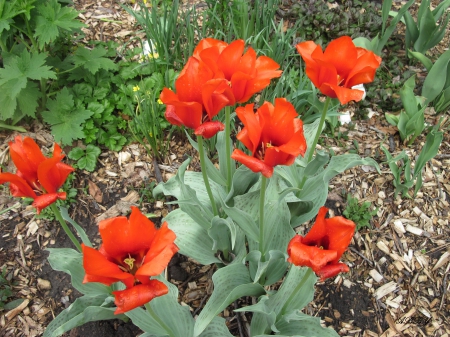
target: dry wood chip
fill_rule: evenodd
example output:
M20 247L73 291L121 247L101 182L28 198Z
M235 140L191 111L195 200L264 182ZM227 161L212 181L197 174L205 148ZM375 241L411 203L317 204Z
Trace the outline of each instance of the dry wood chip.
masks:
M375 290L374 295L374 296L376 299L380 299L386 295L392 293L396 292L399 290L399 286L396 282L392 281L382 286Z
M413 234L420 236L431 237L430 233L427 232L423 230L418 227L412 226L409 223L406 227L406 231L407 231Z
M13 309L7 312L5 315L8 320L10 320L25 309L29 303L29 299L25 299L20 305Z
M439 268L446 264L449 260L450 262L450 251L446 251L446 252L442 254L438 261L433 268L432 271L434 271Z

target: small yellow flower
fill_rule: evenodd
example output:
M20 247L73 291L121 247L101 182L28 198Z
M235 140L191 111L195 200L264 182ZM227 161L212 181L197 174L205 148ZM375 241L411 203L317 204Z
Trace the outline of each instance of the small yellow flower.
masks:
M158 99L157 102L159 104L164 104L161 99Z
M135 92L140 90L139 86L137 85L133 87L133 91Z
M143 0L144 4L147 4L147 0Z

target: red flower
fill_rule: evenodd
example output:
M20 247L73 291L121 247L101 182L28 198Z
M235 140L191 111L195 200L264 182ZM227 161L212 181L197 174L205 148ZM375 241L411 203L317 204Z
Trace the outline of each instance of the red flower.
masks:
M304 155L306 148L306 142L303 132L303 123L299 118L292 104L282 97L275 100L275 106L268 102L266 102L254 113L252 104L237 108L236 111L237 115L244 125L243 130L238 133L237 137L251 152L251 157L238 149L234 150L231 157L250 168L254 172L260 172L266 177L271 177L273 173L273 167L277 165L291 165L298 155Z
M191 57L181 72L175 83L176 93L165 87L160 96L161 101L167 105L165 116L170 123L179 126L183 125L196 131L196 134L209 138L213 136L219 131L216 126L209 126L214 116L216 116L223 107L235 104L234 96L228 83L224 78L214 78L214 73L205 63L195 58ZM211 129L212 128L217 131L212 134ZM209 130L209 132L202 133L202 130Z
M234 41L228 45L221 41L209 38L201 41L194 51L193 56L198 59L206 63L214 72L216 78L225 78L230 84L236 102L243 103L247 101L256 93L264 89L270 84L270 80L281 76L282 71L278 69L279 65L269 57L264 56L256 57L256 52L250 46L244 54L245 43L242 39Z
M83 254L83 264L86 274L83 282L98 282L108 285L120 281L124 283L127 289L113 292L117 309L114 314L118 314L128 311L145 304L154 298L165 294L169 291L165 284L157 280L151 280L150 277L158 275L166 268L171 258L179 250L174 241L176 237L174 232L168 229L168 225L165 221L160 229L156 229L153 223L139 211L137 207L133 207L129 220L125 217L116 217L99 222L99 230L103 243L98 251L82 244Z
M338 98L341 104L345 104L352 100L357 101L362 99L364 92L360 90L350 89L355 85L372 82L374 78L376 70L381 65L381 58L370 51L355 46L351 38L347 36L343 36L331 42L323 53L321 47L312 41L308 41L297 44L296 48L302 57L306 64L306 74L317 88L325 95L334 98Z
M349 272L349 267L343 263L339 263L339 259L347 248L353 236L355 229L355 225L353 221L344 218L340 216L325 219L328 209L325 207L321 207L317 216L314 224L306 236L295 235L289 244L287 250L289 257L288 261L298 266L305 266L309 267L320 277L321 281L334 276L341 272Z
M8 173L0 173L0 185L9 181L11 194L16 197L28 197L34 199L33 205L39 214L41 210L60 199L66 200L66 192L58 192L58 190L64 183L70 173L74 171L73 168L60 162L64 157L60 146L55 143L54 150L52 158L46 158L41 152L39 147L32 138L26 137L22 140L22 136L16 136L15 141L9 143L11 157L17 169L16 174Z

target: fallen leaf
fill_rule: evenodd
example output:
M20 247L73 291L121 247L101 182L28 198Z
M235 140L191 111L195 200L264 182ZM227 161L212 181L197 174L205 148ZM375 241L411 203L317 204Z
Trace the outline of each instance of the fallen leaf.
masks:
M97 185L93 182L90 180L88 181L89 189L89 194L93 197L96 202L101 203L102 201L103 195L101 191Z

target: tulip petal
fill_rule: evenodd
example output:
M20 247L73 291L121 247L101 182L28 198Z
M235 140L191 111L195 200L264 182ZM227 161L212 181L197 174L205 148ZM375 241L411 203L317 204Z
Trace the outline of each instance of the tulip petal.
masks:
M21 136L16 136L14 142L10 142L9 145L11 158L14 163L16 167L18 172L31 185L37 185L37 170L40 163L46 159L46 158L42 153L39 147L34 140L29 137L25 137L22 142Z
M298 266L306 266L312 268L316 273L324 267L329 263L335 260L337 253L331 250L322 249L318 247L305 245L302 241L302 237L300 235L296 235L289 243L287 251L289 256L288 261Z
M39 166L37 172L40 183L47 193L56 193L58 189L62 186L70 173L75 169L68 165L62 163L59 161L63 158L60 156L56 156L51 158L48 158L42 162Z
M168 293L168 289L165 284L157 280L151 280L149 284L143 284L137 285L129 289L117 291L113 291L115 298L115 303L117 307L115 314L121 314L127 312L143 305L149 302L156 297L162 296Z
M240 141L254 154L259 146L260 146L262 129L257 116L253 110L255 104L248 104L244 107L240 107L236 108L236 113L238 117L242 122L244 124L245 128L238 133L237 138Z
M355 89L351 89L339 86L333 85L329 85L329 87L336 95L342 105L346 104L351 101L355 101L357 102L363 99L364 93L363 91ZM323 87L328 86L327 84L323 84Z
M225 127L224 126L221 122L217 121L213 121L209 122L206 122L202 124L194 130L195 135L205 137L203 138L208 139L212 137L218 133L219 131L223 131Z
M235 99L232 91L228 83L225 79L213 79L205 83L202 90L202 98L203 104L207 112L208 116L210 120L215 116L226 106L231 106L235 104Z
M323 57L324 61L333 65L339 75L343 78L347 78L350 73L355 65L357 60L358 54L356 47L353 42L351 38L347 36L342 36L330 42L324 52Z
M356 226L354 222L345 218L341 216L337 216L327 219L326 220L326 226L328 235L330 242L328 248L337 252L337 257L334 262L338 262L338 261L347 248L350 243L353 236L355 232Z
M82 244L83 258L83 266L86 273L83 281L84 283L91 282L99 282L109 286L114 282L121 281L128 287L132 287L134 283L134 277L133 275L122 271L117 264L110 261L102 254L94 248L88 247Z
M142 253L147 251L151 245L157 232L153 223L139 211L138 207L132 207L132 210L129 221L126 217L116 217L99 222L99 230L103 243L102 247L110 257L121 261L130 254L132 255Z
M260 172L266 177L269 178L273 175L273 167L269 166L262 161L254 157L248 155L238 149L235 149L230 157L246 166L255 173Z
M0 173L0 184L3 184L9 181L10 185L10 190L12 195L16 197L23 197L36 198L37 196L32 188L25 179L22 178L15 174L14 174L8 172L4 173Z
M226 47L222 52L219 57L217 61L218 66L222 71L226 80L230 80L237 69L236 66L239 65L245 45L245 42L242 40L235 40Z
M164 222L161 228L157 232L153 241L144 259L143 265L137 270L136 275L155 276L160 274L167 266L174 254L178 251L178 247L174 243L176 236L174 232L169 229L167 222Z
M66 192L57 192L53 193L46 193L36 197L31 205L36 208L37 215L38 214L40 214L41 210L47 207L55 202L59 199L61 200L65 200L66 198Z
M349 272L349 268L346 264L342 263L338 263L336 264L331 264L327 265L316 272L317 276L319 276L321 282L328 278L334 277L335 276L342 272Z

